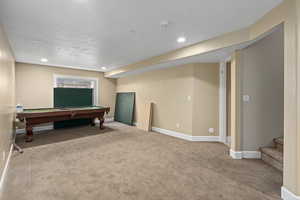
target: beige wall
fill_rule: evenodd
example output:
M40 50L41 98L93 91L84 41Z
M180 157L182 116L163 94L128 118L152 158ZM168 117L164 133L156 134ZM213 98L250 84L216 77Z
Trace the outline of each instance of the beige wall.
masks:
M117 84L117 92L136 92L136 111L135 120L138 124L143 110L143 104L146 102L154 102L153 115L153 126L156 127L192 135L208 136L208 128L216 128L216 136L218 133L218 80L219 77L217 64L188 64L186 65L179 66L172 68L152 71L137 75L130 76L118 79Z
M1 175L10 149L12 139L13 129L13 124L15 108L14 96L15 80L15 63L14 58L7 39L2 27L0 23L0 173ZM6 156L5 160L2 159L3 153L4 152Z
M152 71L137 75L130 76L118 79L117 82L117 92L136 92L136 108L135 121L139 123L143 105L146 102L154 102L153 111L153 126L160 128L184 133L192 135L192 110L193 102L192 104L193 94L193 71L194 65L191 64L172 68ZM191 101L188 100L188 96L191 96ZM179 123L179 127L175 126Z
M283 26L270 35L245 49L242 50L241 79L242 79L241 88L241 94L250 96L250 102L242 102L241 110L242 114L241 118L242 125L241 129L242 133L242 150L249 151L255 151L262 147L272 145L272 140L277 137L283 136L284 130L284 57Z
M212 135L208 131L209 128L214 128L215 130L214 136L219 135L219 64L195 64L194 69L194 89L193 112L193 135L198 136L205 136Z
M99 72L88 71L55 67L49 66L44 66L32 64L16 63L16 102L22 104L26 108L53 107L53 78L54 74L75 76L90 77L99 79L99 104L105 106L111 106L111 111L107 117L110 117L114 115L115 98L116 80L112 79L104 78L103 73Z

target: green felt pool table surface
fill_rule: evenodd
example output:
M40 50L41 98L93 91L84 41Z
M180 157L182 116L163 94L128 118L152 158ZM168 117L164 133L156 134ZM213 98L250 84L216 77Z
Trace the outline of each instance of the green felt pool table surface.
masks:
M21 113L40 113L53 112L68 111L77 110L75 111L80 110L93 110L102 109L106 107L98 106L90 106L88 107L80 107L64 108L45 108L29 109L23 109L25 110Z

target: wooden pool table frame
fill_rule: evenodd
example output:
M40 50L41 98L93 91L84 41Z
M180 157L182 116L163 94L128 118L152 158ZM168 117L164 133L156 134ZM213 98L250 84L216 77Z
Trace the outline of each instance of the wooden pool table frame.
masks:
M99 118L100 124L100 129L104 129L103 122L104 124L104 116L105 112L106 114L110 111L110 107L105 107L101 108L82 109L64 108L60 109L62 110L56 111L50 111L31 113L27 112L17 113L17 117L21 122L25 121L26 125L26 142L32 142L33 140L33 127L39 124L68 120L77 119L91 119L91 125L95 127L95 119Z

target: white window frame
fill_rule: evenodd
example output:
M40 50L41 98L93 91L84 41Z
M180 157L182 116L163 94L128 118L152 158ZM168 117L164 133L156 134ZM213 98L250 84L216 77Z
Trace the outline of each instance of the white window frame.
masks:
M60 78L67 78L76 79L82 81L87 81L94 82L93 94L93 105L95 106L99 105L99 79L97 78L92 77L76 76L68 75L54 74L53 77L53 88L58 88L57 85L57 80Z

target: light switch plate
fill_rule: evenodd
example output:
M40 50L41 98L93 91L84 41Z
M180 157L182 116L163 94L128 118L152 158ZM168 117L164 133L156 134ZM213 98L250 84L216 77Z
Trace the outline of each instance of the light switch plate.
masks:
M250 96L248 95L243 95L243 101L245 102L249 102L250 100Z

